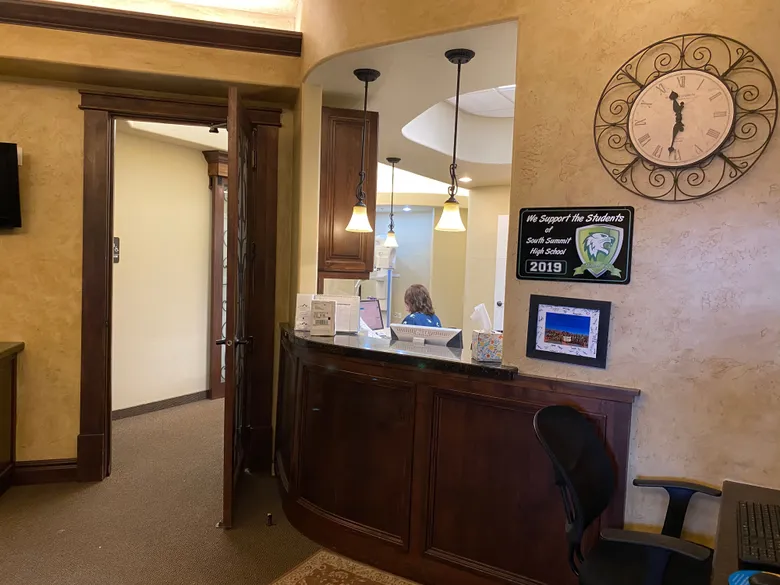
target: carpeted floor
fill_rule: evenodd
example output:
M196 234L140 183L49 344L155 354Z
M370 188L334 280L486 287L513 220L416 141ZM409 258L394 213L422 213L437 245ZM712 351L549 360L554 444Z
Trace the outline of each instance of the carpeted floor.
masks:
M283 516L274 478L247 478L238 505L240 512L236 527L228 532L215 527L221 511L222 425L223 401L205 401L114 422L113 475L100 484L66 484L12 488L0 500L0 582L4 585L202 585L267 585L302 562L317 550L318 546L295 531ZM266 513L272 512L276 525L268 528L265 524Z

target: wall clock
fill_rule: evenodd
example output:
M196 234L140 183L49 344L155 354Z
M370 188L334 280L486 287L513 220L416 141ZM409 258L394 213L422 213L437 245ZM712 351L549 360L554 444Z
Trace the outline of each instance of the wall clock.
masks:
M756 163L768 144L776 123L778 99L774 80L764 61L748 47L732 39L708 34L687 34L662 40L637 53L614 74L602 93L595 115L594 138L597 152L605 169L616 182L637 195L662 201L682 201L699 199L719 191L739 179Z

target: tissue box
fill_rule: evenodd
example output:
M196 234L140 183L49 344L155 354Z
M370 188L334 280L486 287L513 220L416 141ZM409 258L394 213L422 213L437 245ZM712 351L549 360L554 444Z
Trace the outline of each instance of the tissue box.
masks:
M473 331L472 336L472 358L477 361L486 362L501 362L503 354L503 333L497 332L491 332Z

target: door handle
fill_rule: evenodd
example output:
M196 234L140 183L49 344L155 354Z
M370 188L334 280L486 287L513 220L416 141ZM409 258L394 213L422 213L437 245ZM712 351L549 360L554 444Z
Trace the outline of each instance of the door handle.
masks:
M251 345L253 342L253 336L252 338L251 336L244 339L238 339L235 341L236 345Z
M222 339L218 340L216 340L216 345L220 346L224 346L231 347L233 344L232 340Z
M498 307L502 307L503 306L503 302L501 301L497 301L496 304Z

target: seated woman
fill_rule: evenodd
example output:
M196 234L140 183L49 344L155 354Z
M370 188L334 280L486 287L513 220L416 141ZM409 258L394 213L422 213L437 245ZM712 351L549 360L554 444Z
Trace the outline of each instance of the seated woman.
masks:
M404 300L407 310L410 314L402 321L403 324L410 325L430 327L442 327L440 319L435 315L430 295L426 287L420 284L414 284L407 289L404 296Z

